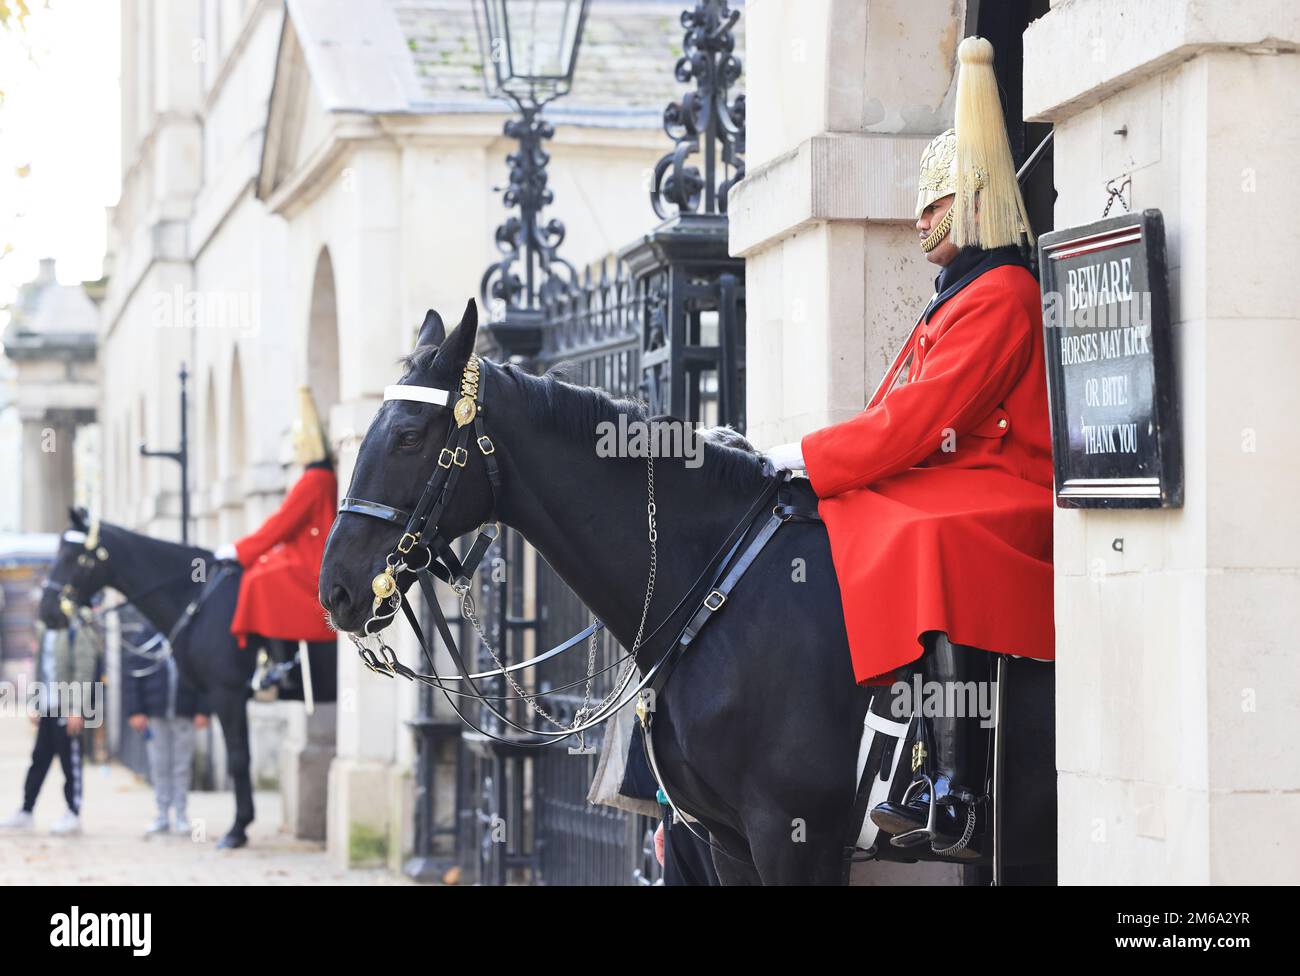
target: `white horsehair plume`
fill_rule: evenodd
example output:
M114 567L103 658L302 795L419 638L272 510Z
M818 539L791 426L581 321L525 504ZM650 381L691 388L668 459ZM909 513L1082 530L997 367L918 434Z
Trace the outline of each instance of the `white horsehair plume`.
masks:
M972 36L963 40L958 49L959 66L955 118L958 187L953 206L956 210L952 228L952 241L959 246L972 244L985 249L1019 243L1023 232L1032 244L1034 240L1014 167L993 66L994 50L988 39Z

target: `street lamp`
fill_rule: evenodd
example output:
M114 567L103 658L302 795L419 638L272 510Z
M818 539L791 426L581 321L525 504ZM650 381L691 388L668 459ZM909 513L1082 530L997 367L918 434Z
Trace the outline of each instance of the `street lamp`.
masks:
M166 459L178 463L180 470L180 535L182 544L188 544L190 517L189 472L187 381L189 375L182 361L179 372L180 391L179 396L180 437L179 448L173 451L150 449L144 442L139 445L140 456Z
M507 157L511 180L502 197L506 207L519 209L498 227L494 238L503 257L486 269L479 291L485 307L502 309L486 326L505 356L534 356L541 348L545 300L577 280L574 267L556 253L565 236L564 224L555 218L543 221L540 212L554 200L544 172L550 156L541 146L555 130L539 116L544 105L570 91L590 0L480 0L474 6L487 95L514 102L521 115L506 122L503 134L518 141L518 150Z

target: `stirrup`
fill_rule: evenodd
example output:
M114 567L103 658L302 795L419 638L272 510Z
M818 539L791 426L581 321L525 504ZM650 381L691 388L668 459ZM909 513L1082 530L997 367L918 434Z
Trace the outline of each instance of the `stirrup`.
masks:
M929 807L926 825L891 837L890 841L891 845L902 848L914 847L927 842L932 844L936 834L937 808L934 783L929 775L922 771L920 779L914 780L907 788L900 802L900 806L906 806L921 787L929 787Z

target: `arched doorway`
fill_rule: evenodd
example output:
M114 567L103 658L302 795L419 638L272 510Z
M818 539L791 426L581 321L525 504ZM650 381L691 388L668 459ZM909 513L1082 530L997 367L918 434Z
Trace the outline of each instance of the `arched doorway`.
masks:
M322 248L318 256L313 278L306 346L306 383L310 387L323 419L328 423L329 412L339 401L339 346L335 284L333 267L328 248Z

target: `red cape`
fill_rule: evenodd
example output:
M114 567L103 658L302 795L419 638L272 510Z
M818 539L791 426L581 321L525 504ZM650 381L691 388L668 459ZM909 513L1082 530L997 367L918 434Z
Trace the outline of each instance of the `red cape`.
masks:
M885 680L892 670L921 656L920 634L944 630L954 643L1046 660L1054 659L1052 456L1038 284L1024 267L1004 264L979 276L918 325L867 408L855 418L805 436L802 452L829 535L856 677L861 682Z
M335 639L336 633L328 626L318 596L319 574L327 537L337 508L337 480L329 468L308 468L277 509L258 530L235 543L239 561L244 569L236 611L230 629L243 647L249 634L288 640L326 641Z

